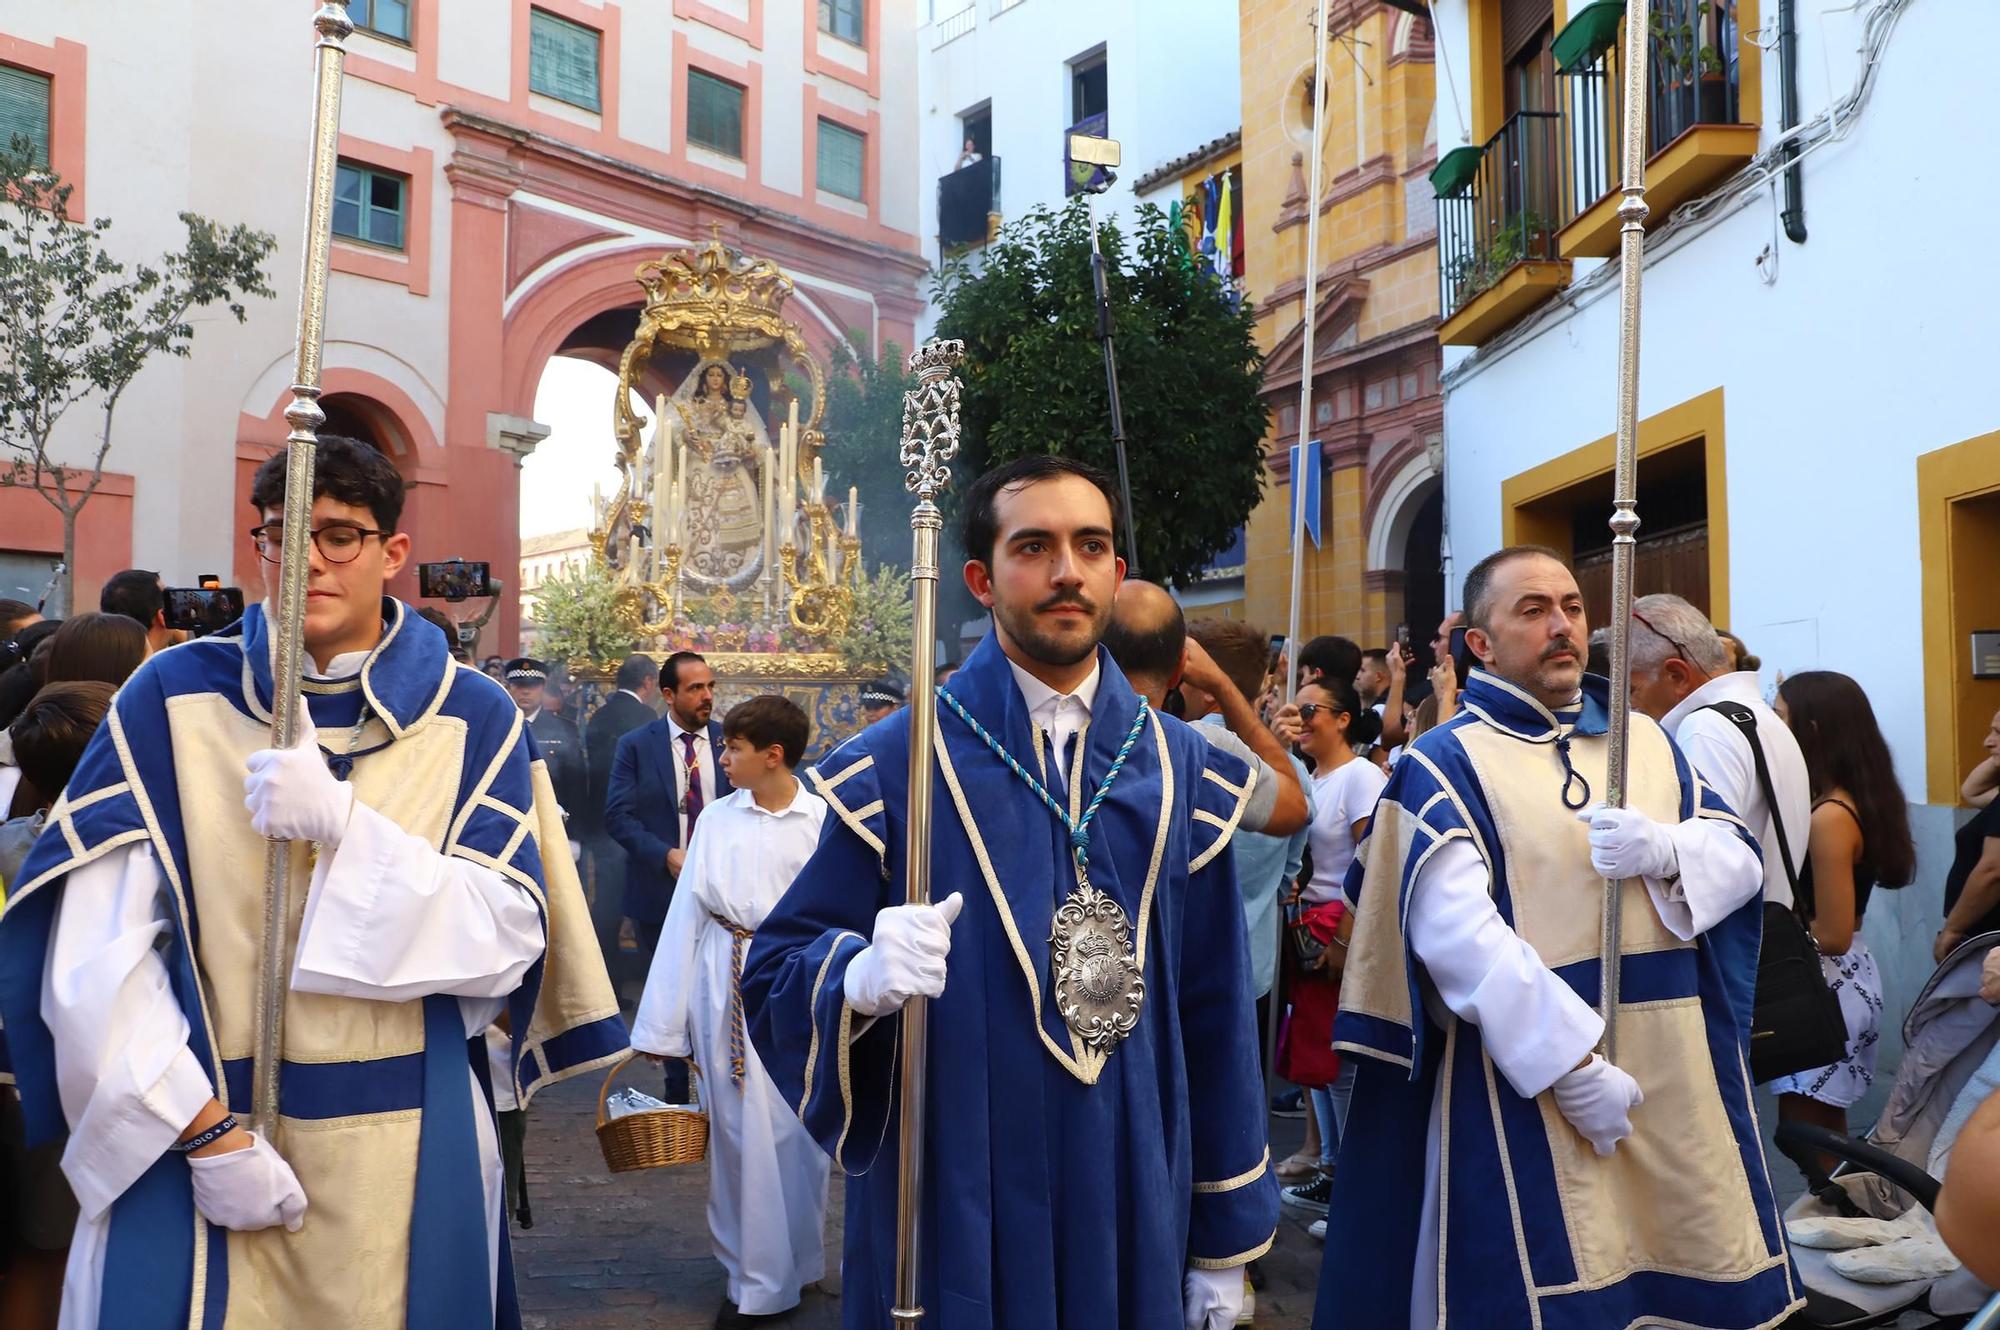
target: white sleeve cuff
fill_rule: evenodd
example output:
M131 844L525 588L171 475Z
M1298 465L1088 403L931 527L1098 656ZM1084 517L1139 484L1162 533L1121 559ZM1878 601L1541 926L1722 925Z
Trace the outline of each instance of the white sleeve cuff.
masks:
M1702 934L1763 892L1763 867L1756 851L1746 842L1734 823L1716 818L1697 817L1669 826L1679 869L1679 877L1667 882L1648 877L1644 882L1662 923L1677 938L1686 942Z
M1529 1098L1542 1092L1586 1057L1602 1034L1602 1020L1501 918L1491 896L1490 874L1472 844L1460 838L1441 846L1420 869L1411 894L1407 925L1409 942L1448 1010L1479 1027L1485 1049L1516 1092Z
M183 1044L158 1080L134 1093L100 1095L71 1136L61 1164L85 1218L96 1220L171 1147L216 1093L193 1053ZM117 1089L106 1082L105 1091Z
M540 909L526 888L489 868L439 852L426 841L404 831L384 815L357 801L345 837L336 852L322 855L307 898L292 986L297 991L389 1001L439 994L478 998L506 996L545 949Z

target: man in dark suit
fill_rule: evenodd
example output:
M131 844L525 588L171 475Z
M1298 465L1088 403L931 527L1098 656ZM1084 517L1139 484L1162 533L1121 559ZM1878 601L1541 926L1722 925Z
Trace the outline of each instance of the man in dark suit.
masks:
M593 925L615 987L631 976L622 974L619 938L626 885L625 852L605 830L605 809L610 778L619 739L658 718L656 706L660 696L658 665L648 656L635 653L620 664L614 683L615 690L598 708L585 726L585 746L589 762L590 789L582 832L591 870L586 878L592 889L591 902Z
M702 810L733 791L720 759L723 745L722 726L712 720L715 675L702 657L693 652L676 652L662 666L661 681L668 714L619 738L608 782L605 810L606 831L627 853L624 913L632 919L639 944L641 974L649 972L687 847ZM670 1061L665 1083L669 1102L686 1101L685 1064Z
M720 724L711 720L715 676L703 658L689 651L670 655L662 669L661 682L668 714L624 736L618 741L607 786L605 817L607 832L628 852L625 913L634 923L647 964L658 940L690 837L702 809L733 791L719 760L723 742Z

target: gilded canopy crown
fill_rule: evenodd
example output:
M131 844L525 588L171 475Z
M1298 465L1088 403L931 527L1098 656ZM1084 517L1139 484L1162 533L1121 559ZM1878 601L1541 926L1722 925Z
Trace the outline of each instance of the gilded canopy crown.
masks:
M717 236L698 250L679 250L640 266L636 276L646 293L643 321L657 329L661 341L706 352L752 349L783 338L786 325L781 309L793 290L793 281L769 261L731 253Z

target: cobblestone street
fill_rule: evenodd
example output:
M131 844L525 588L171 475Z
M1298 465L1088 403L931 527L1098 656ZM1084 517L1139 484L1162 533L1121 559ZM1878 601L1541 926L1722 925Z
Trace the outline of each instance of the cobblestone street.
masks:
M527 1156L534 1229L513 1231L514 1249L525 1326L530 1330L692 1330L713 1325L723 1300L723 1273L711 1254L705 1216L706 1166L611 1175L605 1170L593 1130L599 1078L593 1074L556 1087L536 1098L529 1126ZM1302 1218L1287 1210L1275 1249L1261 1264L1266 1287L1259 1292L1256 1325L1271 1330L1305 1330L1310 1321L1321 1247L1306 1235ZM799 1312L782 1322L790 1330L833 1330L840 1318L837 1275L828 1277L827 1292L809 1292ZM1281 1158L1296 1146L1303 1126L1298 1119L1273 1121L1273 1156ZM830 1208L830 1268L837 1269L840 1238L841 1183L836 1177Z

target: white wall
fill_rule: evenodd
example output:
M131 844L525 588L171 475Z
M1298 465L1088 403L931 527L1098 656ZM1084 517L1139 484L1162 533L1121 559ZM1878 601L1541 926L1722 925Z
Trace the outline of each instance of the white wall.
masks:
M1104 199L1105 216L1129 217L1138 204L1130 184L1149 170L1241 126L1237 7L1212 0L1025 0L995 15L991 0L977 0L974 29L939 48L934 45L938 24L928 24L917 33L918 97L921 125L918 193L923 253L937 264L936 180L952 171L964 143L959 114L989 100L993 110L993 154L1001 159L1002 218L1013 222L1038 205L1063 205L1064 133L1071 123L1070 61L1102 45L1107 56L1109 132L1123 147L1119 179ZM936 310L925 312L919 340L935 326Z

